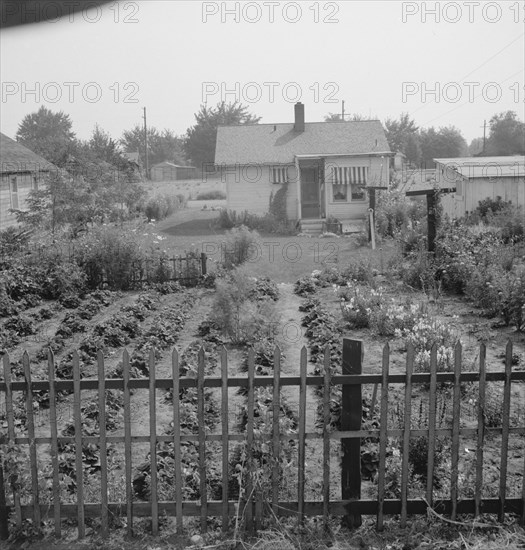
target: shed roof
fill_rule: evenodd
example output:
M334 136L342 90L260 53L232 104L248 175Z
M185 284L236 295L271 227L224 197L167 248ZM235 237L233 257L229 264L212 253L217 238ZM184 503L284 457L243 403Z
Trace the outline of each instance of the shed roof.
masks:
M391 154L383 127L378 119L370 121L334 122L322 122L306 123L304 132L295 132L293 123L222 126L218 128L215 159L215 163L221 165L250 164L285 164L294 162L296 156L350 155Z
M163 161L163 162L155 164L152 168L166 167L175 168L196 169L194 166L181 165L177 165L171 162L167 161Z
M469 157L451 158L433 159L439 166L448 170L452 170L466 179L514 177L521 177L525 176L525 156L495 156L491 157Z
M0 132L0 173L32 172L45 171L52 171L57 169L53 164L29 149L20 143L10 138L4 134Z

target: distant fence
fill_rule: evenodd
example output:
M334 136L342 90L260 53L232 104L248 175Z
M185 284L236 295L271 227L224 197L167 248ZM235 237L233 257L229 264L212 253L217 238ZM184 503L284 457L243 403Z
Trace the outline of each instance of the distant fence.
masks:
M525 382L525 371L512 371L513 357L512 342L506 344L504 372L486 372L484 344L479 349L479 372L462 372L462 346L456 345L453 372L437 373L437 350L432 349L429 373L414 372L414 349L409 345L405 374L391 374L389 345L383 348L382 374L362 374L363 342L343 339L342 374L332 373L330 349L324 350L324 375L308 376L306 348L302 348L297 376L282 376L280 350L275 348L273 376L256 376L254 351L249 351L247 376L229 376L228 353L221 347L218 368L220 376L205 376L205 350L200 349L196 377L181 376L178 351L171 354L171 378L155 379L155 350L149 354L149 379L131 378L129 354L123 353L122 379L106 379L103 354L98 354L98 379L81 379L78 354L73 356L73 380L55 380L55 365L51 352L48 361L48 380L33 382L28 354L23 355L24 381L12 381L10 358L3 356L4 381L0 382L0 397L4 400L7 431L0 442L10 448L17 444L28 450L30 502L21 503L20 486L7 469L0 469L0 536L6 539L10 517L21 527L24 518L31 518L37 530L43 518L53 517L56 536L60 536L62 518L77 518L79 538L84 536L86 517L100 517L103 536L108 535L110 516L126 515L128 532L132 534L134 516L151 516L153 535L158 532L160 515L176 516L178 530L183 527L183 517L198 516L205 532L209 516L222 518L223 530L228 528L230 518L241 517L249 531L258 527L266 515L297 516L299 523L307 516L322 516L327 525L330 516L343 516L350 527L361 524L361 515L377 515L377 527L382 530L385 516L399 514L401 526L405 526L409 514L426 514L429 507L456 520L459 514L495 513L501 522L505 513L516 513L524 521L525 484L517 498L507 496L509 438L523 439L525 425L510 427L512 382ZM74 447L76 480L83 480L83 447L94 444L100 448L100 498L95 502L84 502L87 488L83 481L76 483L72 502L62 502L59 472L60 449L65 443ZM409 458L411 438L426 437L426 490L421 498L409 498ZM378 442L377 499L361 499L362 444L365 440ZM138 502L133 492L133 445L146 444L150 451L149 466L150 501ZM496 498L483 498L483 455L487 436L498 436L499 476ZM123 445L125 500L108 502L108 445ZM451 439L450 488L447 499L435 498L436 446L439 438ZM471 439L476 459L472 499L460 496L458 481L461 437ZM386 499L387 447L390 438L400 438L399 498ZM140 389L149 391L149 435L132 434L131 407L133 393ZM306 448L317 444L322 461L317 500L305 500ZM283 479L282 455L288 442L293 442L297 500L283 501L279 490ZM229 485L232 442L244 442L245 490L238 496L233 495ZM106 422L106 390L118 391L123 397L123 435L107 434ZM81 391L97 391L99 432L88 436L82 430ZM231 401L230 388L243 388L246 395L245 432L236 434L230 427L229 412ZM486 391L488 383L502 382L501 426L490 427L486 415ZM172 392L173 432L165 436L158 433L157 399L159 390ZM57 417L59 392L73 392L73 434L60 435ZM297 425L293 432L282 433L284 388L298 388ZM462 384L478 383L475 425L462 427ZM33 396L49 391L49 435L36 436ZM165 442L173 445L169 463L172 500L160 500L158 480L160 461L167 458L158 448ZM419 385L428 397L428 413L425 427L413 428L413 391ZM221 448L213 454L213 468L223 474L219 499L209 500L207 483L211 473L205 457L210 444ZM441 428L438 421L438 389L445 384L450 389L452 405L451 427ZM265 405L272 417L265 432L256 428L256 394L262 388L267 388L271 398ZM183 434L184 393L192 389L198 427L197 433ZM204 423L207 391L219 395L218 419L222 430L208 431ZM268 483L263 498L255 460L262 445L271 446ZM363 385L373 385L371 412L379 404L379 422L368 430L364 424ZM388 427L389 410L401 400L390 397L394 385L404 385L402 427ZM332 497L333 443L341 441L340 498ZM194 444L198 476L189 478L183 469L181 453ZM15 392L23 392L27 431L22 434L14 414ZM314 432L306 432L306 417L313 398L318 408L320 424ZM48 494L41 495L42 458L50 461ZM185 498L189 483L193 483L200 494L194 501ZM339 428L333 426L334 407L340 411ZM334 400L333 390L341 388L340 399ZM525 466L521 457L519 474Z

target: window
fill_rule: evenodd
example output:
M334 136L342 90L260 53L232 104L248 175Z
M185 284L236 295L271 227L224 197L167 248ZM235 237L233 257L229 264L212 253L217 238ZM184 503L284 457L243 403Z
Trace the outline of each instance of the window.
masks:
M272 166L270 169L270 177L271 183L278 184L288 183L288 166Z
M32 190L37 191L38 191L39 187L38 181L38 177L37 176L33 176L32 179Z
M456 184L456 196L458 199L462 198L463 194L463 181L459 180L457 180L455 186Z
M10 183L10 193L11 205L11 209L19 209L18 192L18 185L17 178L16 176L11 178Z
M348 201L348 189L350 188L351 201L365 200L365 192L362 186L367 184L367 167L332 167L332 195L335 202L341 201L345 202Z

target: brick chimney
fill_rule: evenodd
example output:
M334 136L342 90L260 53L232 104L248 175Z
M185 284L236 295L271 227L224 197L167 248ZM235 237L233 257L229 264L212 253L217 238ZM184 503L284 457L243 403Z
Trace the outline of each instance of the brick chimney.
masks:
M295 104L295 110L294 108L295 115L294 130L299 133L304 132L305 130L305 115L304 104L300 102Z

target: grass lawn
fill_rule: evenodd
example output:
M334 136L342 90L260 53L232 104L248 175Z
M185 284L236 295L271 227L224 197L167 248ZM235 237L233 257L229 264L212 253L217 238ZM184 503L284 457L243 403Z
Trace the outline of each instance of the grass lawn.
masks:
M384 273L389 259L396 249L393 243L389 242L373 251L368 247L357 247L355 236L347 236L336 238L329 238L286 236L271 234L261 234L260 246L254 247L252 256L244 268L255 276L266 275L278 282L292 283L302 276L327 264L344 264L357 257L370 258L373 266ZM186 251L196 249L207 254L210 260L209 269L213 269L213 265L221 261L222 253L226 246L226 231L216 227L215 221L219 215L217 211L192 209L184 209L156 225L156 231L166 238L161 245L172 254L182 254Z

